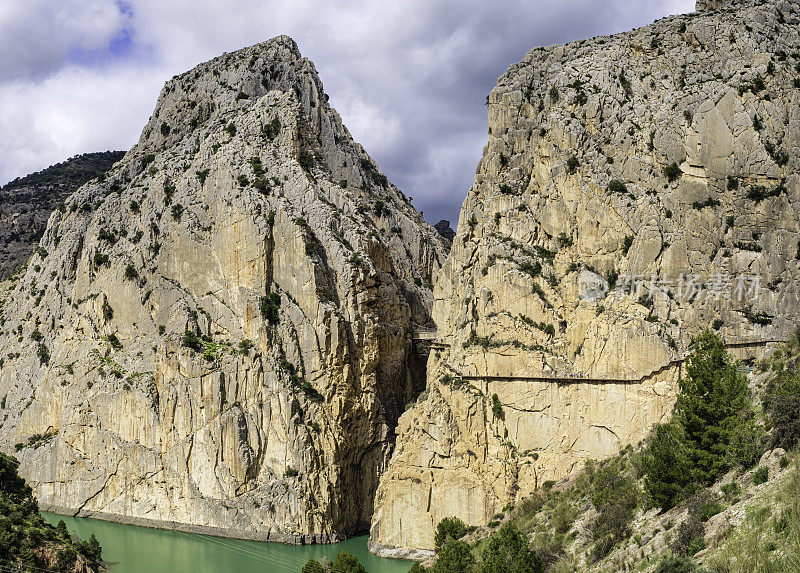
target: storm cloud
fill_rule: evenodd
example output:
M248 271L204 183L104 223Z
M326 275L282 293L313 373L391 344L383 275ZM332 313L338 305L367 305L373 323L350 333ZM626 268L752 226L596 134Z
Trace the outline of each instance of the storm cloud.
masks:
M332 1L224 0L3 0L0 11L0 184L81 152L131 148L152 111L158 92L168 78L216 56L284 33L295 38L303 54L314 61L333 104L356 139L361 142L391 180L409 195L432 223L443 217L455 222L487 139L485 99L502 73L532 48L629 30L670 14L690 12L695 0L496 0L488 3L475 0Z

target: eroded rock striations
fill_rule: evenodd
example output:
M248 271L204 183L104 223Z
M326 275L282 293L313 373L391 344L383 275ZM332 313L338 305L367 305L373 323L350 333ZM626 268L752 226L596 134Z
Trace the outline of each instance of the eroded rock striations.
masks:
M125 152L113 151L79 155L41 171L10 182L0 189L0 280L7 278L16 270L23 265L33 252L44 232L50 214L65 199L80 186L108 170L114 163L122 158Z
M137 145L105 177L83 186L51 217L39 250L23 276L3 295L0 386L1 407L0 446L21 459L20 473L29 481L42 507L118 520L289 542L331 541L368 528L378 479L392 449L397 418L424 385L424 363L412 347L411 328L431 326L432 281L449 248L353 140L330 105L314 68L288 36L279 38L207 62L167 83Z
M681 359L693 337L711 325L730 343L753 342L751 357L767 340L780 338L800 319L800 237L798 155L800 144L800 3L742 0L693 14L667 18L633 32L532 51L501 78L489 98L489 141L463 208L451 255L436 282L434 312L440 345L429 361L427 390L400 419L397 447L379 488L371 534L372 550L388 555L422 555L433 548L433 528L443 517L458 516L469 524L484 525L502 508L528 495L546 480L561 478L590 458L604 458L646 437L652 425L671 414Z

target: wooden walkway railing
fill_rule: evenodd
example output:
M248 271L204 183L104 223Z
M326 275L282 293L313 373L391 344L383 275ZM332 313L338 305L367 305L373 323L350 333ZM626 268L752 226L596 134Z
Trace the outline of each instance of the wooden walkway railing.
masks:
M491 376L487 375L456 375L466 381L505 382L515 381L553 383L560 385L579 384L637 385L641 384L676 366L680 368L688 357L689 351L683 357L674 359L639 378L586 377L574 376L516 376L510 375L506 376L498 375ZM766 340L743 340L724 344L728 349L761 347L773 343L785 342L784 340L774 339Z

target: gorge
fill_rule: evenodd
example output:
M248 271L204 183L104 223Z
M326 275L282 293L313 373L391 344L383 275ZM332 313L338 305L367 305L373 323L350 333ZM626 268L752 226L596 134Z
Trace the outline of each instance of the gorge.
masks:
M25 269L0 284L0 450L14 455L43 510L186 532L297 544L330 543L370 531L369 550L381 556L422 560L434 554L436 525L450 516L480 527L545 487L646 440L655 425L670 419L693 338L711 328L741 360L761 359L796 327L800 318L800 33L800 4L787 0L703 0L694 13L668 17L631 32L532 50L502 75L488 98L488 139L453 237L446 221L431 227L350 134L330 104L314 66L287 35L221 56L168 80L137 144L107 171L87 182L55 208Z

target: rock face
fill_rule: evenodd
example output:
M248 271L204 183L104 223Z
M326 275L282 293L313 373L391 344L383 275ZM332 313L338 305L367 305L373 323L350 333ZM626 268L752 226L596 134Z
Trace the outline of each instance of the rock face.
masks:
M20 473L28 480L43 507L118 520L289 542L331 541L368 528L378 479L392 450L397 417L425 385L425 365L412 348L411 328L430 326L431 283L449 248L354 141L330 105L314 68L289 37L278 38L210 61L167 82L139 142L105 178L85 185L51 216L39 251L23 276L3 295L0 385L2 404L0 447L21 459Z
M57 206L80 186L107 171L114 163L122 158L124 152L109 151L80 155L36 173L15 180L0 188L0 280L6 279L28 259L38 244L44 232L50 214Z
M502 76L489 99L489 141L462 211L453 250L435 285L434 318L438 326L439 352L430 355L427 390L400 419L397 447L379 488L371 534L372 550L389 555L423 554L432 548L435 523L452 515L479 526L547 480L561 478L590 458L604 458L646 437L651 427L671 413L682 358L693 336L712 325L730 344L781 338L800 317L800 238L798 152L800 145L800 4L777 0L768 2L739 1L733 10L670 17L631 33L534 50Z

